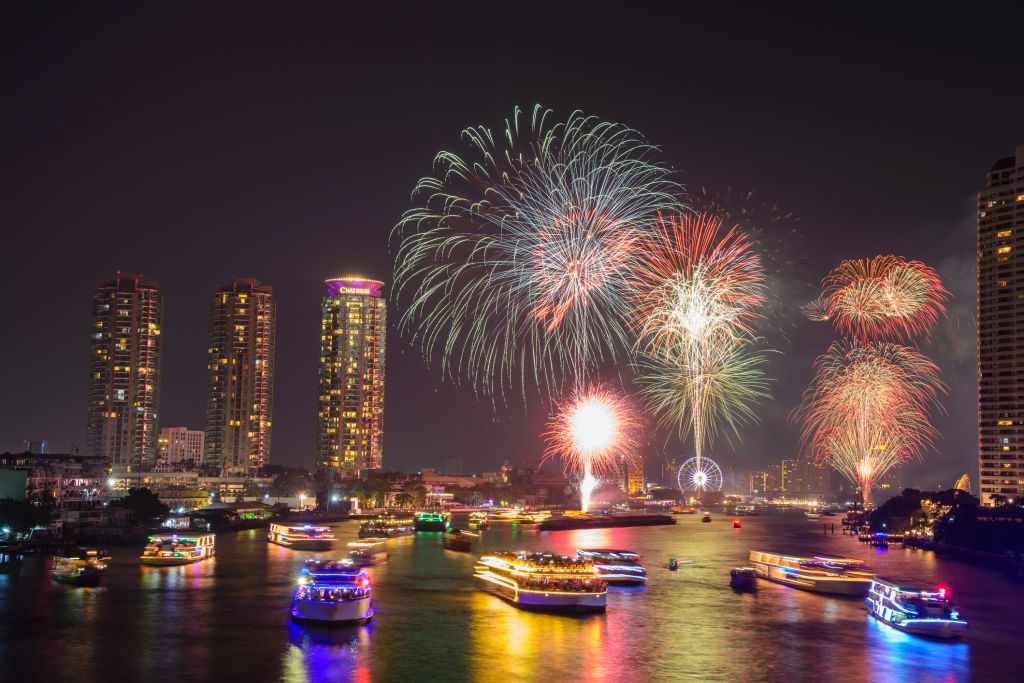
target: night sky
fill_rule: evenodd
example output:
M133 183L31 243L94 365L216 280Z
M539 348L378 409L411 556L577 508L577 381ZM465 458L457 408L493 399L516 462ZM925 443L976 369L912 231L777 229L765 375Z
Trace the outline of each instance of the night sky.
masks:
M376 17L338 2L327 8L268 9L164 3L114 8L86 2L60 10L47 3L25 3L0 10L2 161L0 165L0 218L3 224L0 450L20 450L23 440L45 438L53 452L84 445L91 297L96 284L122 269L159 279L166 300L160 423L203 428L209 299L216 285L244 275L272 285L279 300L273 462L312 466L315 440L319 309L325 277L356 273L391 282L390 229L410 203L410 191L440 148L459 148L459 130L474 123L499 127L515 106L539 102L564 115L576 108L641 130L690 189L746 191L799 217L796 236L772 235L790 277L807 283L805 295L839 260L893 252L935 265L956 298L925 351L937 359L952 390L936 423L944 438L923 465L911 466L905 483L934 486L967 471L976 482L973 197L990 165L1024 142L1024 94L1019 17L944 15L934 4L919 16L796 13L688 10L676 15L630 8L630 16L548 5L496 5L493 17L476 10L440 15L426 2L410 10L389 3ZM517 404L498 410L441 380L391 324L389 328L384 463L389 470L441 465L447 454L461 455L471 472L538 455L543 409ZM720 442L711 451L725 469L747 470L795 453L798 438L787 418L809 379L812 360L835 336L828 326L792 319L772 322L774 399L735 445ZM650 434L649 454L686 452L663 434ZM793 287L776 296L791 309L806 296Z

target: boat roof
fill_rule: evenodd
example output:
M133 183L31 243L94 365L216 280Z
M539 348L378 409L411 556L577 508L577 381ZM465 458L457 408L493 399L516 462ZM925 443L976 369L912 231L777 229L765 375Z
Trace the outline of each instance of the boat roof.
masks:
M589 553L618 554L639 555L639 553L630 550L598 548L593 549L582 548L577 550L577 552Z
M765 554L776 555L789 559L800 561L811 561L815 560L822 561L845 564L865 564L863 560L839 556L835 556L826 554L817 554L810 556L800 556L782 552L770 550L753 550L750 552L760 552Z
M906 579L890 577L876 577L873 581L890 585L901 591L912 592L921 592L938 593L937 587L933 584L914 579Z

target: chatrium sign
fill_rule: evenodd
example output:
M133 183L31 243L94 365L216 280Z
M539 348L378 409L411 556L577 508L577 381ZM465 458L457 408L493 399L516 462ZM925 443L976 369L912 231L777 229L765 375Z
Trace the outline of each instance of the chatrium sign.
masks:
M327 288L327 292L329 296L364 296L381 297L380 290L384 283L377 280L362 278L333 278L325 281Z

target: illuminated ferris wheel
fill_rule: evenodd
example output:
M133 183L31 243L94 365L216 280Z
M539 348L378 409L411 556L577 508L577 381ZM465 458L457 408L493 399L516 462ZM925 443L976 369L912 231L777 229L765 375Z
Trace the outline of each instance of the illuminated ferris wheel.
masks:
M677 482L681 491L721 491L723 484L723 475L721 469L714 461L707 457L701 457L698 464L698 458L694 457L685 461L680 467L677 477Z

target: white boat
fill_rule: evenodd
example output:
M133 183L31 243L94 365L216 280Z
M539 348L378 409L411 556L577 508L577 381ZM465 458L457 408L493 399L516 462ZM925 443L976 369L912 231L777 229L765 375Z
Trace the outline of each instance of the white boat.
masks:
M383 563L388 560L388 553L384 550L385 542L378 540L362 540L364 541L349 542L348 547L353 549L349 551L349 559L358 567L364 567L371 566Z
M505 551L482 556L476 565L474 575L484 589L523 609L538 611L563 612L592 612L606 610L607 585L591 562L540 552L531 553Z
M172 534L170 535L154 535L149 537L147 544L140 558L142 564L158 566L170 566L187 564L204 560L215 555L215 534L182 535Z
M291 526L279 524L271 524L268 533L268 540L273 543L297 550L320 551L331 549L336 540L332 530L327 527L318 527L307 524L296 526Z
M365 623L371 620L375 613L372 603L369 576L349 560L312 560L305 563L299 575L298 586L294 592L290 614L295 621L312 623L337 625Z
M638 585L645 584L647 580L645 568L640 564L641 558L640 554L626 550L604 549L577 549L577 558L583 560L592 562L597 570L600 578L610 585Z
M874 576L860 560L828 556L818 556L806 558L753 550L749 553L749 561L760 577L774 582L809 591L841 595L862 596L866 594Z
M951 602L948 590L942 587L936 588L919 582L898 580L878 577L872 581L868 596L865 600L865 606L870 615L895 628L912 634L935 638L952 639L961 637L966 633L968 626Z
M805 511L803 514L807 519L812 520L816 520L820 518L820 513L816 511Z

